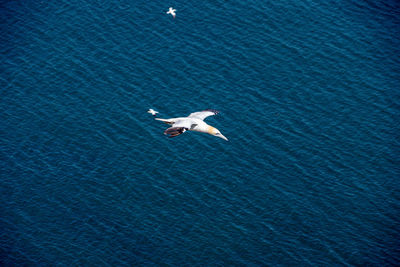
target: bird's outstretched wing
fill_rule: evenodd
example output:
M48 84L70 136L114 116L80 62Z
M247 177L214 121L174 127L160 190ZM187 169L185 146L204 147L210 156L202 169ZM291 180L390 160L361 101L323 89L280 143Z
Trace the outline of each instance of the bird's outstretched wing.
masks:
M212 109L208 109L198 112L191 113L188 117L193 118L197 118L203 120L209 116L216 115L220 112L219 111Z

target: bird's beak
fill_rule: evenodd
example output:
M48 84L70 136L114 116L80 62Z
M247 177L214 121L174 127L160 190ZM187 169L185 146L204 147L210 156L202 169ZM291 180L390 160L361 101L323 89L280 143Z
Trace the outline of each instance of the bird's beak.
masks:
M221 134L217 136L227 141L229 140L223 135Z

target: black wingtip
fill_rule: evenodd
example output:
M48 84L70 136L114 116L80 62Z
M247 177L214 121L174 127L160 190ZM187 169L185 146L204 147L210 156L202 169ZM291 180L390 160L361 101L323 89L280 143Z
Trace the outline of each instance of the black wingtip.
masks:
M208 111L212 112L216 115L221 112L217 111L219 110L213 109L207 109L203 111Z
M188 130L187 128L183 127L173 127L166 129L164 132L165 135L168 135L169 138L177 136L183 133L187 130Z

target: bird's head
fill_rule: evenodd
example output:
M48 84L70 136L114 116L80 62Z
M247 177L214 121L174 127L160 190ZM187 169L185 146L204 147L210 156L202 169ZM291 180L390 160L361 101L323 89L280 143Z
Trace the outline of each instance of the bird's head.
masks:
M210 126L210 129L209 127L208 133L217 137L219 137L227 141L229 140L225 137L225 136L221 134L219 130L214 127Z

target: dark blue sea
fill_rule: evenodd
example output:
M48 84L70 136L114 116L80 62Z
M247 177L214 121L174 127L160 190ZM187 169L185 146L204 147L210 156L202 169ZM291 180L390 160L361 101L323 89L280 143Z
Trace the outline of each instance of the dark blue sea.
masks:
M0 1L0 63L0 266L400 266L400 3L394 0L278 1L245 0L229 1L58 0L52 1ZM218 115L207 118L206 122L220 130L230 141L191 131L169 139L163 133L167 126L146 113L149 108L157 109L161 118L177 117L210 108L221 111ZM165 13L171 5L178 11L175 19Z

